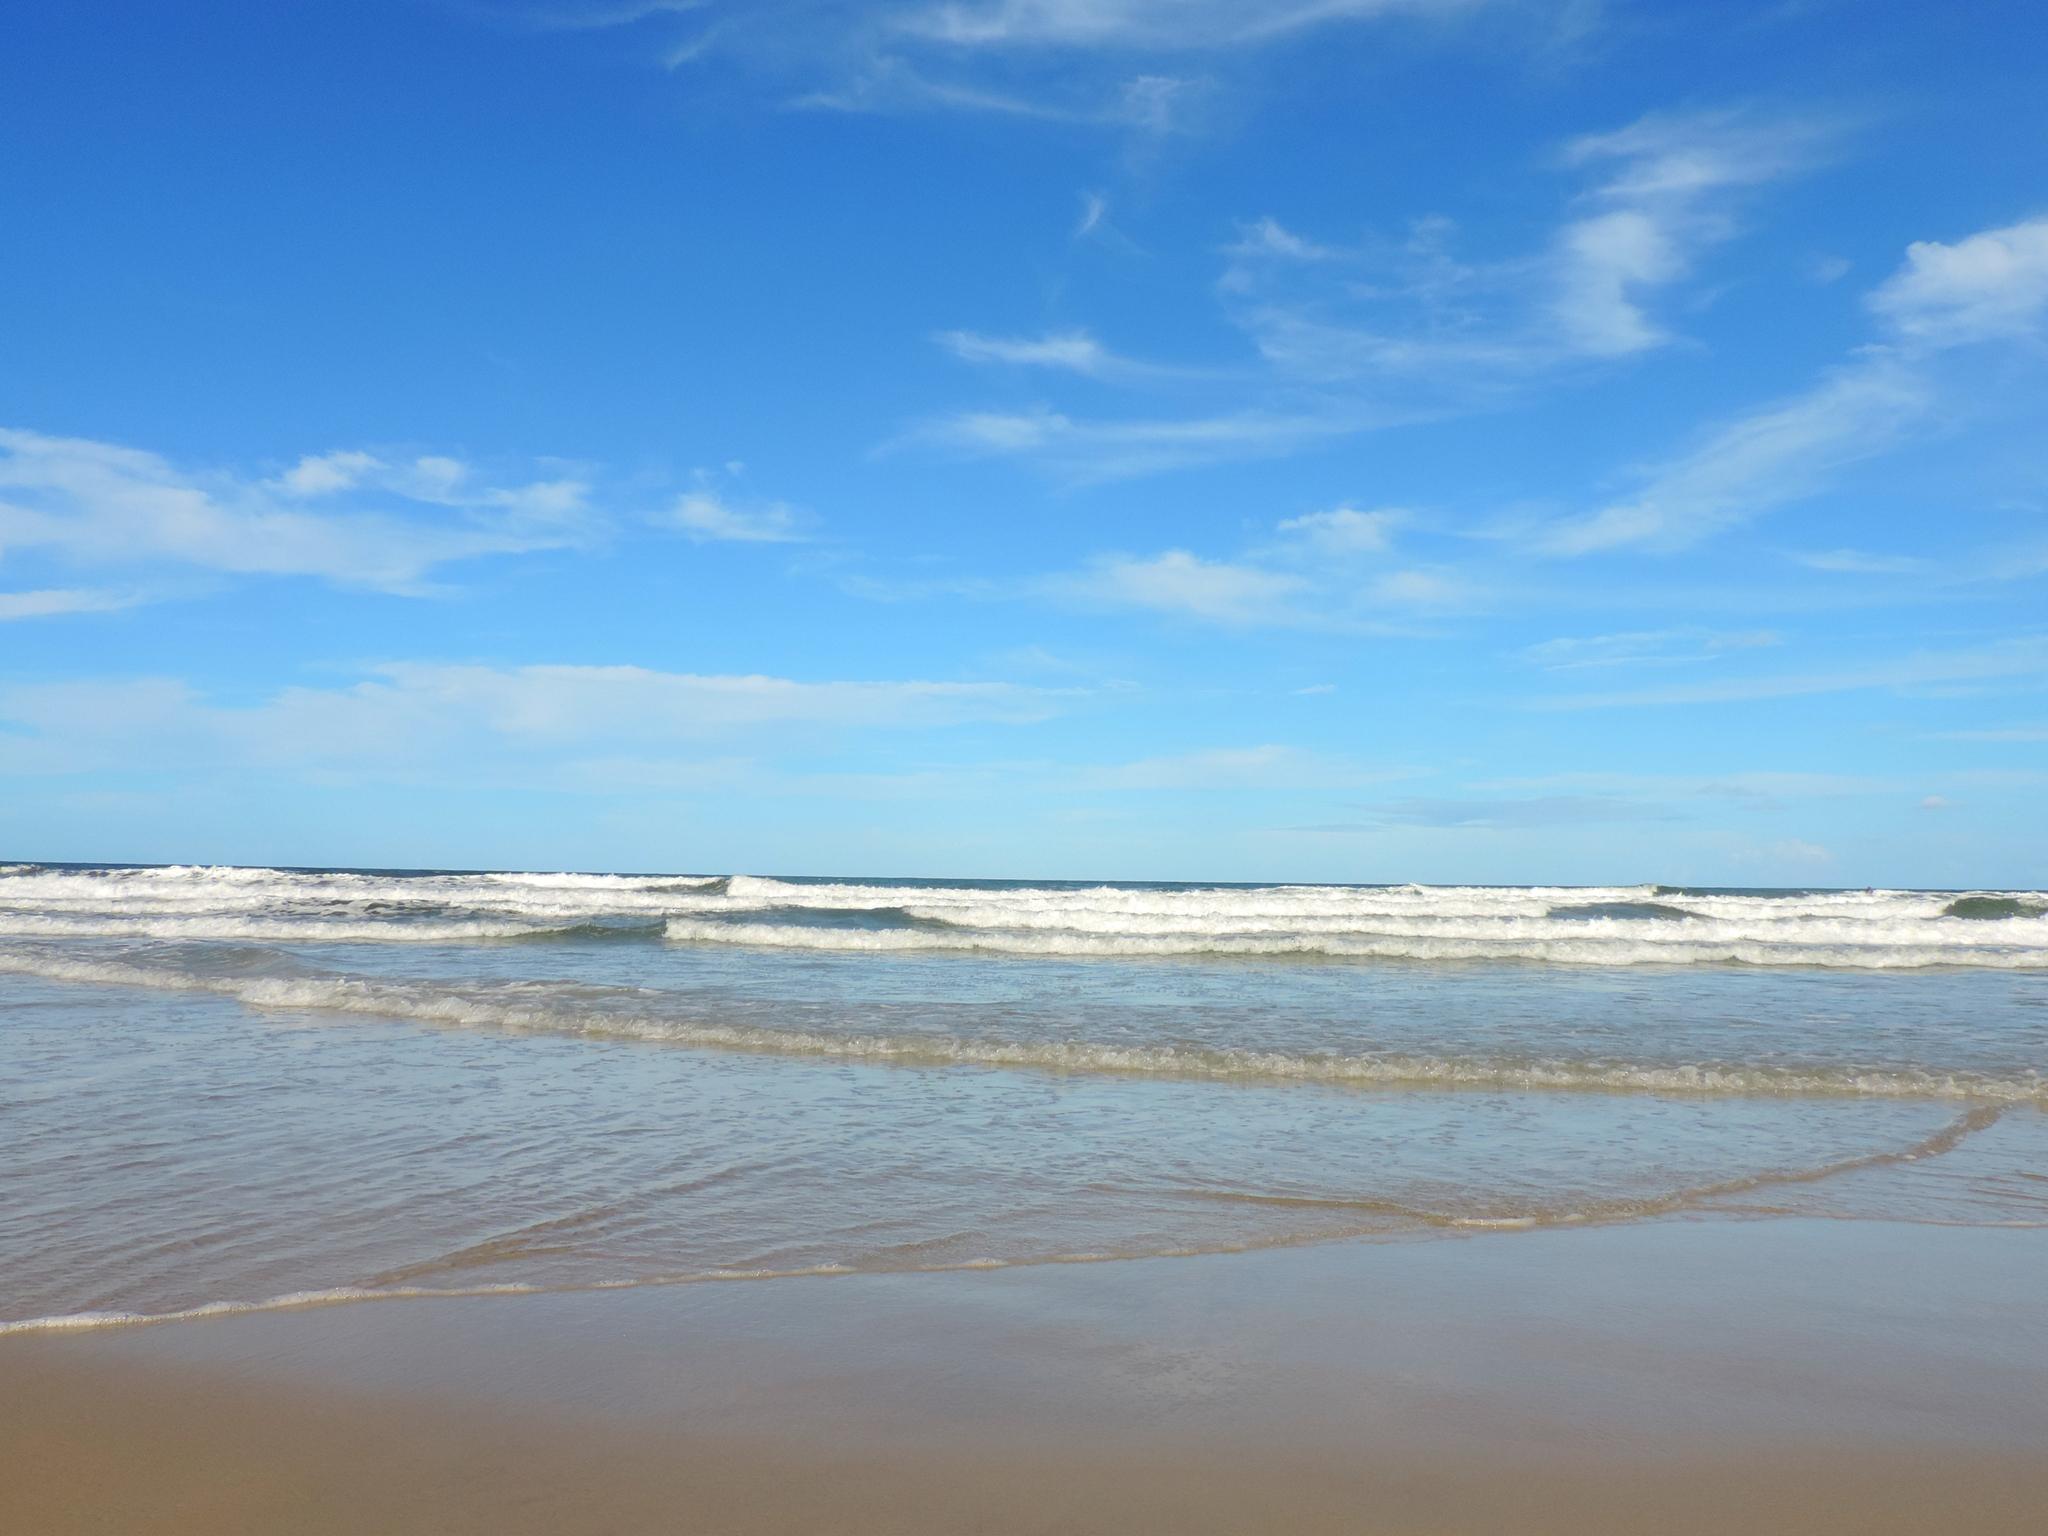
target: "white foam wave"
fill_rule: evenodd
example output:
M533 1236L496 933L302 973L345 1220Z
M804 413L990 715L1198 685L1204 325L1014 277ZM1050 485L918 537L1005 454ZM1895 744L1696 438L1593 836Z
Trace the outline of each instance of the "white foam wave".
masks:
M1728 964L1890 970L1962 965L2004 969L2048 968L2048 945L2002 948L1979 943L1945 944L1786 943L1770 938L1648 937L1626 930L1517 932L1504 929L1449 931L1170 931L1147 934L1020 930L864 929L675 917L666 922L670 939L695 943L846 952L968 951L1053 957L1263 957L1443 961L1526 961L1595 966Z
M153 917L55 917L0 913L0 936L43 939L86 938L138 938L191 941L238 941L264 943L455 943L477 940L530 938L592 929L590 922L500 921L477 919L386 921L355 921L314 918L289 920L209 916Z
M1811 913L1748 912L1735 919L1704 915L1669 918L1555 916L1551 908L1526 913L1394 912L1361 911L1264 913L1225 908L1189 914L1114 911L1085 907L1026 909L985 904L917 904L901 909L911 918L966 929L1177 937L1345 936L1576 941L1619 938L1635 944L1733 943L1747 941L1875 946L1926 944L1930 935L1925 918L1854 919ZM1961 925L1940 931L1942 947L1994 949L2034 941L2048 950L2048 918L2023 918Z
M2048 1079L2035 1072L2007 1076L1900 1066L1832 1067L1720 1062L1677 1063L1378 1053L1346 1054L1170 1044L1132 1045L921 1033L843 1033L737 1024L618 1006L578 1006L574 992L551 996L546 984L462 988L329 977L204 976L157 965L78 959L48 952L0 950L0 972L65 982L211 993L257 1008L364 1015L456 1027L641 1040L702 1049L916 1067L974 1066L1077 1074L1316 1084L1391 1089L1465 1089L1738 1096L1921 1098L2048 1104Z
M2048 904L2034 893L1978 893L2013 905L2010 915L1966 919L1947 915L1954 893L1885 890L1745 893L1679 892L1663 887L1027 886L569 874L398 875L203 867L86 870L12 865L0 871L0 937L454 943L531 936L588 925L661 924L676 941L852 952L949 951L1078 956L1210 955L1443 960L1516 960L1588 965L1737 964L1895 969L1950 965L2011 969L2048 968Z

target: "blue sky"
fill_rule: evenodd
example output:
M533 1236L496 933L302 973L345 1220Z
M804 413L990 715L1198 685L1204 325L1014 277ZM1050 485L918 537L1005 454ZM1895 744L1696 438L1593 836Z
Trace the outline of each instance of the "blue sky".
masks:
M1486 0L669 0L181 2L21 6L0 66L0 856L48 858L1146 878L2039 886L2048 875L2048 22L2038 6Z

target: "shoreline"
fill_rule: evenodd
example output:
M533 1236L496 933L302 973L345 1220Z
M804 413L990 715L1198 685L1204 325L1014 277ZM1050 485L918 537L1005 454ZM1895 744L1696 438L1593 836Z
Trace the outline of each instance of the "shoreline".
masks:
M2048 1231L1828 1221L1715 1219L997 1271L839 1276L832 1286L729 1285L451 1299L443 1306L246 1313L158 1327L0 1339L0 1459L21 1472L0 1482L0 1526L43 1532L609 1531L1531 1530L2027 1531L2048 1496L2048 1308L2035 1283L2048 1262Z

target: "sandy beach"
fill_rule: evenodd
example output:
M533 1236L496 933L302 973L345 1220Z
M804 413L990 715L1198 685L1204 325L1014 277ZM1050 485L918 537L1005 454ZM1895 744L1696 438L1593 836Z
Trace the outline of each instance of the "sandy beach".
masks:
M905 1274L646 1288L624 1293L379 1302L88 1333L0 1339L1 1526L35 1532L1276 1531L2033 1531L2048 1490L2048 1313L2039 1293L2048 1234L1867 1223L1717 1220L944 1275Z

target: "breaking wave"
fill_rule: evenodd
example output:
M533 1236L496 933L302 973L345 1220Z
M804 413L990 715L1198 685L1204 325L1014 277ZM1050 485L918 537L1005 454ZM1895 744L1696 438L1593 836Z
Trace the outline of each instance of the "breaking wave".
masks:
M2048 903L2018 897L1981 895L1960 898L1949 903L1943 910L1944 916L1975 921L1994 921L2010 919L2038 918L2048 914Z
M747 876L408 873L187 867L106 868L0 865L0 937L376 944L665 939L678 944L847 952L971 952L1013 956L1311 958L1339 960L1516 961L1588 966L1715 965L1896 969L2048 969L2048 899L2036 892L1732 891L1667 887L1224 886L800 880Z

